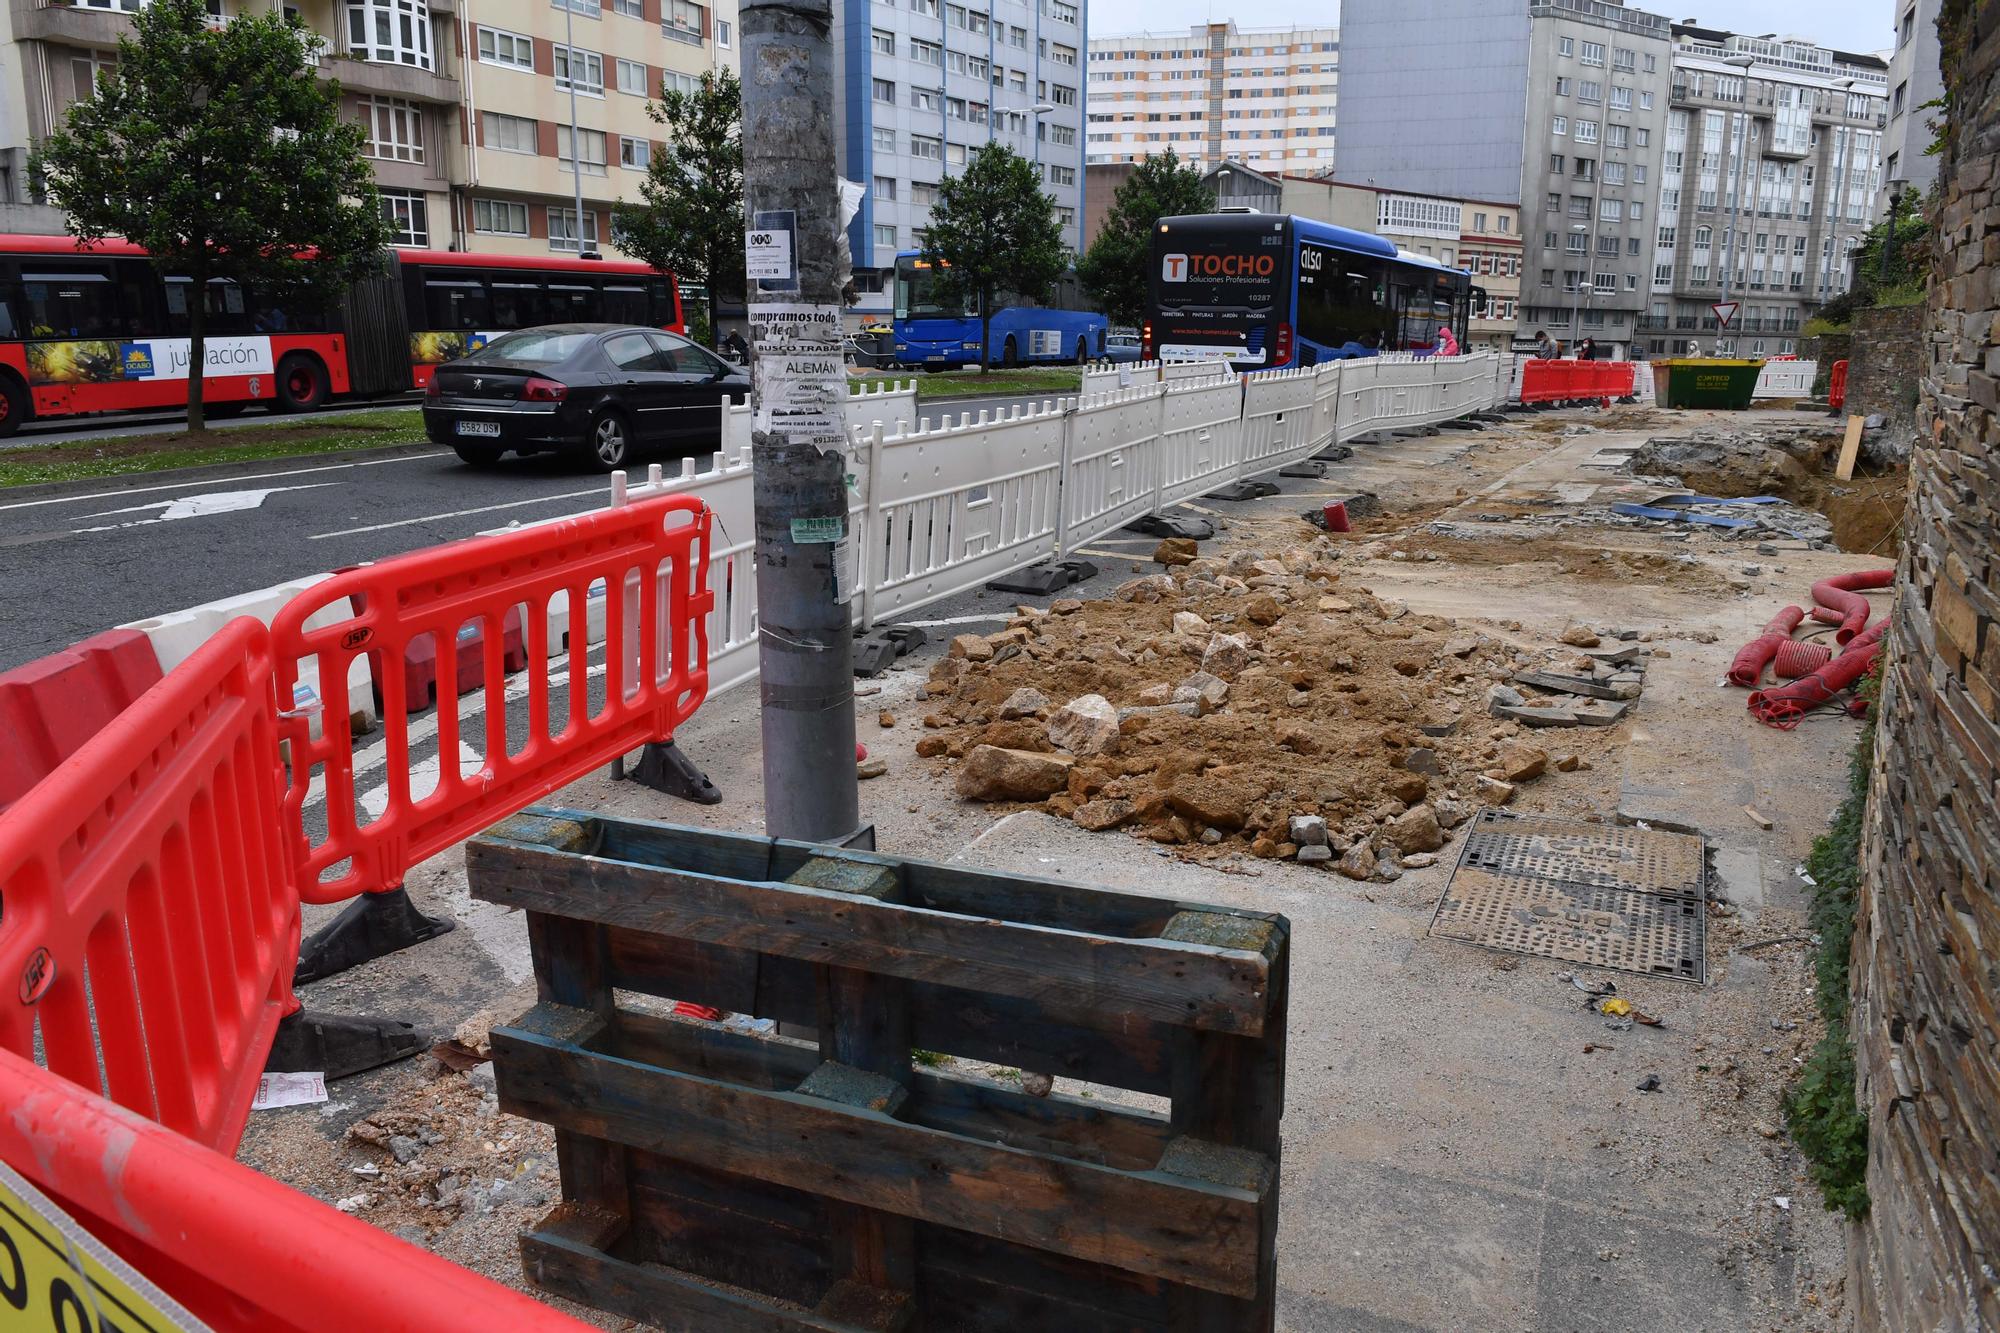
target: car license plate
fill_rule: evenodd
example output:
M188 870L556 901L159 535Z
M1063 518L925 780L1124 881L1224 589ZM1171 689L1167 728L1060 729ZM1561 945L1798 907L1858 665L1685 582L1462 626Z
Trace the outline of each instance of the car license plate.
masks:
M497 438L501 432L499 423L461 420L456 423L455 431L458 436L465 436Z

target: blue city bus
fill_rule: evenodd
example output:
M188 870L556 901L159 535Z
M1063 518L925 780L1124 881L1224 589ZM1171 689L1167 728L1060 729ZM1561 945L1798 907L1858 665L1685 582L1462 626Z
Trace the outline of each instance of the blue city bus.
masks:
M1149 281L1148 317L1142 331L1145 355L1169 360L1224 359L1239 371L1314 365L1330 359L1435 348L1440 326L1448 326L1464 348L1471 311L1485 294L1471 284L1469 274L1425 256L1403 252L1383 237L1294 216L1236 212L1162 218L1154 231Z
M1085 309L1074 272L1065 272L1054 285L1048 301L1036 302L1006 296L990 321L989 364L1007 366L1038 363L1086 362L1104 354L1108 322L1105 316ZM919 251L905 251L897 254L893 335L894 358L898 364L935 369L979 364L982 332L976 299L947 305L940 299L936 272Z

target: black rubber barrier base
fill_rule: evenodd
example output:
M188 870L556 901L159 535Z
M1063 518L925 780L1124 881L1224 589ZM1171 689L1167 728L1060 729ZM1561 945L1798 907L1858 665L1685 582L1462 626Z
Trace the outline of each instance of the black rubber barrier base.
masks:
M1122 530L1166 538L1190 538L1198 541L1213 538L1215 531L1213 523L1205 518L1162 514L1148 514L1125 524Z
M329 1080L363 1072L418 1054L429 1045L410 1023L387 1019L368 1019L299 1010L280 1021L265 1068L269 1072L321 1072Z
M303 985L333 976L356 965L448 933L456 924L450 920L426 917L417 908L401 885L385 893L361 895L333 921L313 934L303 945L293 985Z
M1205 498L1215 500L1237 502L1254 500L1278 494L1281 490L1275 483L1259 480L1250 480L1231 483L1208 493Z
M651 789L698 804L713 805L721 803L723 794L672 741L663 743L650 743L644 747L638 764L626 774L629 779Z
M1044 596L1093 577L1099 572L1094 564L1086 560L1071 559L1027 567L988 582L984 587L989 591Z
M864 634L856 633L853 651L853 674L859 677L871 677L888 668L894 661L926 643L927 637L922 627L906 625L889 625Z

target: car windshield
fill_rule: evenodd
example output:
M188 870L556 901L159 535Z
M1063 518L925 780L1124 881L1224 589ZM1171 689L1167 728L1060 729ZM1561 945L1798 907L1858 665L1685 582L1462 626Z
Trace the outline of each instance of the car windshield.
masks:
M524 330L505 334L489 342L482 350L465 359L470 362L505 361L538 365L552 365L568 359L589 341L592 335L581 332L553 332L545 330Z

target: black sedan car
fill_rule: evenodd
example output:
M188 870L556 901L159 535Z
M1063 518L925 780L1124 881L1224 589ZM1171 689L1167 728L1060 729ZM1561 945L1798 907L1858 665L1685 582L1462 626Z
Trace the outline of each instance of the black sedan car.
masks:
M427 435L475 466L492 465L505 453L567 453L606 471L626 466L643 449L686 451L717 448L720 437L720 402L744 400L750 390L750 374L677 335L652 328L602 324L564 324L526 329L498 336L479 351L438 368L426 390L423 412Z

